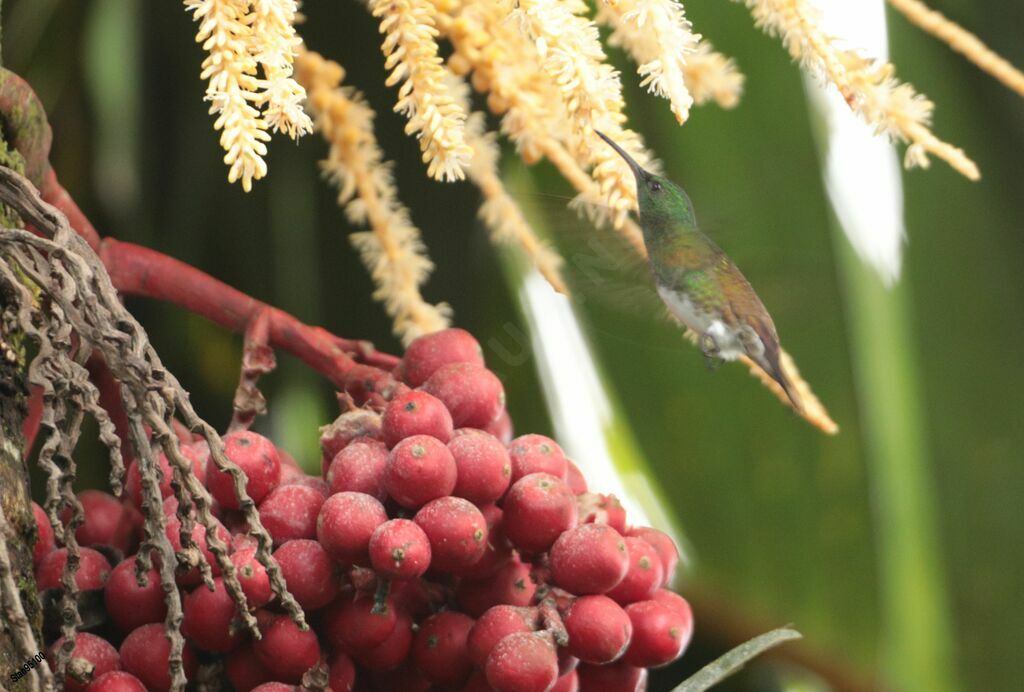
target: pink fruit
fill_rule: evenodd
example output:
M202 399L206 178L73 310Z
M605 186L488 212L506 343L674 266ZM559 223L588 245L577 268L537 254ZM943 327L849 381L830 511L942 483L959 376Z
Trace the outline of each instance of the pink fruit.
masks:
M501 640L494 648L488 657L485 667L486 680L496 692L547 692L555 683L558 677L558 663L555 647L549 635L542 633L514 633Z
M431 547L431 564L436 569L455 572L473 565L484 555L488 536L486 521L477 507L467 500L450 496L431 501L420 509L415 516L414 520L427 536Z
M607 524L622 534L626 533L626 512L618 498L612 494L586 493L578 497L580 523L594 523Z
M180 452L184 457L192 462L192 469L198 480L204 484L206 480L209 449L205 441L180 445ZM125 479L125 490L128 498L138 510L142 508L143 492L139 462L136 458L129 464ZM159 487L162 497L166 498L172 495L171 481L172 477L170 462L162 451L157 458L161 476Z
M445 443L449 441L453 430L452 417L445 405L437 398L423 391L410 391L396 397L389 402L383 413L382 420L382 433L385 444L391 449L403 439L415 435L429 435Z
M79 547L80 566L75 574L75 583L81 591L104 588L111 571L111 566L105 557L100 553L90 548ZM62 588L62 577L64 568L67 561L67 548L61 548L49 552L40 562L36 569L36 582L38 590L57 588Z
M393 599L389 598L385 599L382 607L377 607L373 595L363 594L356 597L344 595L325 612L323 620L325 636L332 649L350 654L355 654L373 649L384 643L394 630L398 621L398 613Z
M421 623L412 645L412 658L417 668L429 681L444 687L455 687L465 682L472 669L472 662L469 657L466 646L467 636L474 624L474 620L465 614L453 611L441 611Z
M688 619L692 620L692 611L690 605L683 597L676 593L662 588L654 593L651 599L669 607L671 609L678 612Z
M36 540L33 549L33 559L34 565L38 566L43 557L55 549L55 539L53 529L45 512L41 506L32 501L32 508L37 530Z
M198 648L212 652L224 652L233 649L242 638L242 631L231 632L231 626L236 614L236 607L221 578L214 579L215 590L211 591L202 583L185 596L183 605L184 617L182 625L182 634Z
M603 524L581 524L562 533L552 546L550 553L550 562L552 577L558 585L571 593L581 595L606 593L619 584L625 576L629 568L629 559L625 540L615 529Z
M165 634L163 623L151 623L135 628L123 641L120 648L121 665L123 669L137 677L150 691L167 692L171 687L171 678L169 666L170 644ZM184 674L190 680L194 678L196 669L196 659L191 646L186 642L182 656Z
M666 586L672 583L679 558L679 552L673 540L666 534L660 530L649 527L637 527L628 531L627 536L640 538L648 543L657 551L663 567L663 577L661 586Z
M382 501L386 499L387 494L384 487L384 475L388 459L388 450L381 441L365 438L354 441L336 454L326 473L326 477L330 494L348 491L368 494Z
M251 431L239 431L228 434L224 439L224 454L241 469L247 478L245 488L253 502L259 504L279 482L281 469L280 459L277 449L269 439ZM222 507L229 509L240 509L240 503L235 494L234 482L230 473L211 466L207 474L207 486L211 494Z
M663 581L663 569L657 552L651 545L641 539L634 537L626 537L625 541L629 556L629 569L621 582L608 592L608 596L622 604L626 604L649 599L661 585Z
M435 371L422 386L423 390L441 400L449 410L455 427L464 427L485 428L499 417L505 406L505 394L501 382L493 372L478 364L464 362L446 365Z
M512 483L531 473L548 473L562 479L567 476L568 462L560 446L553 440L546 436L535 434L527 434L514 439L509 445L509 454L512 466Z
M466 499L478 505L495 502L502 497L510 484L511 474L511 463L508 453L499 440L490 434L472 429L466 429L468 433L457 436L450 440L447 446L456 464L457 470L457 482L452 494Z
M128 632L144 624L164 621L167 610L159 575L154 568L144 573L146 584L140 586L136 577L136 556L131 556L114 567L108 578L104 592L104 600L107 611L113 621L122 631Z
M76 529L75 536L80 545L106 545L125 551L131 548L135 542L134 527L125 515L128 509L124 504L112 495L98 490L85 490L78 494L84 515L84 523Z
M317 539L327 552L336 560L344 564L367 564L369 559L368 551L370 538L377 527L387 521L387 515L383 506L376 498L362 493L342 492L331 496L324 503L317 519Z
M205 527L196 521L193 527L191 538L204 560L210 565L213 576L218 576L221 571L215 555L209 547ZM166 521L165 532L175 552L182 551L181 539L180 535L181 525L177 517L173 516ZM186 571L177 573L177 580L180 585L187 586L192 586L201 582L201 574L196 566ZM214 519L215 532L220 541L226 544L230 542L230 536L225 528L218 521Z
M398 368L401 378L412 387L419 387L435 372L441 367L454 363L471 363L482 366L484 362L481 347L474 337L463 329L451 328L422 336L410 343Z
M528 608L505 605L498 605L487 609L474 624L467 637L467 649L470 659L478 666L484 666L490 653L500 640L511 634L518 632L531 632L537 629L539 622L537 608Z
M389 495L403 507L415 509L436 498L449 495L455 487L457 471L455 461L445 445L434 437L418 435L403 440L391 451L385 472L385 487Z
M691 617L662 603L652 600L647 600L630 604L625 609L633 626L632 639L623 659L629 665L647 668L664 665L679 657L691 639L693 631L693 622Z
M646 689L647 671L643 668L636 667L620 661L609 665L598 666L586 664L581 664L576 671L578 676L580 692L642 692Z
M392 519L377 527L371 537L369 544L370 563L379 575L387 579L408 579L418 577L425 573L431 563L432 554L430 541L427 535L415 522L405 519Z
M98 677L94 678L93 682L86 689L90 692L146 692L146 688L140 679L131 674L123 671L110 671ZM65 690L71 690L72 688L66 686Z
M315 537L317 516L326 497L318 489L302 485L282 485L271 491L259 505L260 521L271 536L275 545L280 545L294 539L310 539Z
M632 631L632 625L629 617L621 607L608 597L599 595L578 597L568 608L563 619L569 638L569 652L584 662L595 664L605 664L616 660L623 655L630 642Z
M372 671L386 671L398 668L409 655L413 638L412 621L406 613L398 613L396 622L392 631L382 643L372 649L354 655L358 663Z
M265 568L256 557L257 549L256 545L251 544L237 549L231 556L231 560L235 567L237 577L250 607L255 608L261 607L270 601L273 595L271 584Z
M463 610L474 617L478 617L490 608L497 605L527 606L531 603L537 590L537 585L530 576L530 565L520 562L517 557L506 562L491 578L477 581L463 580L456 589L456 599Z
M321 428L321 434L320 443L323 454L322 461L322 474L325 478L333 459L340 452L355 440L380 440L381 430L381 417L379 413L368 409L354 408L343 413L332 423Z
M504 500L503 533L517 548L528 553L539 553L548 550L561 534L575 525L577 520L576 498L565 482L549 474L535 473L524 477L512 485Z
M306 539L296 539L285 543L272 554L279 565L288 589L302 608L308 613L327 605L338 595L340 587L340 572L338 566L318 542Z
M111 644L101 637L85 632L80 632L75 635L75 645L72 655L72 659L80 659L84 666L92 666L91 681L109 672L119 670L121 666L119 653ZM81 692L87 688L88 683L80 683L69 674L64 679L64 689L73 692ZM48 660L52 670L56 671L56 654L63 645L65 640L62 636L52 645L48 654Z
M276 679L292 683L298 682L306 671L320 660L320 649L316 633L311 629L304 631L285 614L273 618L266 627L261 627L262 638L254 642L255 652L263 664Z
M585 478L578 466L571 459L567 459L567 466L566 481L574 494L578 496L588 491L588 486Z

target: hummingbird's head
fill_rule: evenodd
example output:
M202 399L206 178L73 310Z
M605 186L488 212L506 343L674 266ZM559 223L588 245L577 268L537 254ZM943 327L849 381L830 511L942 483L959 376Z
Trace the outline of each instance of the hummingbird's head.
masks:
M616 143L600 131L594 131L623 158L630 167L636 179L638 206L642 224L674 221L688 223L695 223L694 211L690 200L685 191L666 177L657 175L645 170L627 153Z

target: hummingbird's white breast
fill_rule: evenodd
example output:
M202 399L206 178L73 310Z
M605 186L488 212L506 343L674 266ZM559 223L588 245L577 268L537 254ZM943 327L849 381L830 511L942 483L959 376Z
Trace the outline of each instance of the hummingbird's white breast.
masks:
M755 331L745 324L736 329L728 325L722 320L719 312L705 310L684 293L660 285L657 292L670 311L678 320L701 336L708 335L714 340L717 351L715 356L724 360L734 360L743 355L748 355L756 360L763 354L764 346Z

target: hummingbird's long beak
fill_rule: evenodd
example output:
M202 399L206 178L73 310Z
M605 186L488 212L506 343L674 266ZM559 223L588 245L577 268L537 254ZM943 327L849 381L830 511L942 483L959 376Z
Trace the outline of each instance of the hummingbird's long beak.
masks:
M610 146L627 162L639 183L647 176L647 172L627 153L617 144L605 134L595 129L594 132L606 142Z

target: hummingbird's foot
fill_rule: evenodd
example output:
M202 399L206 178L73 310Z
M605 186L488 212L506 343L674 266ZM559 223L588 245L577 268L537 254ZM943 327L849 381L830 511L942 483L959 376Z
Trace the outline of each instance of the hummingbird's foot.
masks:
M716 356L705 353L705 361L708 371L713 372L717 370L724 361Z
M722 361L717 343L714 338L710 333L705 332L698 340L698 344L702 351L705 357L706 365L709 371L714 371L720 366Z

